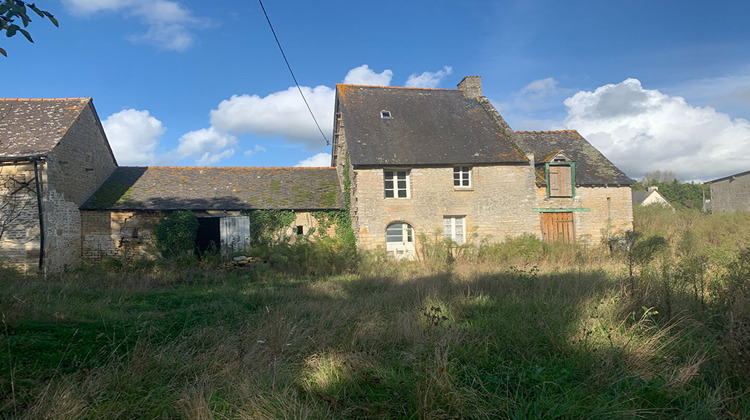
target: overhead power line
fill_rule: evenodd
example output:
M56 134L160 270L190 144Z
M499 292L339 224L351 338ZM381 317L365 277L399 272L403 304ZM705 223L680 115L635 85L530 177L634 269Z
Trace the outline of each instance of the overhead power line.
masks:
M330 143L320 126L299 84L293 71L285 54L278 38L267 13L261 0L259 0L260 5L274 37L283 58L289 71L300 94L317 127L325 141L326 145L330 145Z

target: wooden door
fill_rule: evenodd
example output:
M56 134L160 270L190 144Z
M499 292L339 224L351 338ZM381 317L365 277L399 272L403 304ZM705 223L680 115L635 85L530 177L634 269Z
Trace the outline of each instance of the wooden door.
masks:
M543 239L548 242L561 241L566 243L570 243L574 242L574 237L573 212L545 212L541 213L542 221L542 227Z
M229 255L234 252L242 252L250 242L250 229L248 216L230 216L228 217L221 217L220 222L221 250L223 255Z

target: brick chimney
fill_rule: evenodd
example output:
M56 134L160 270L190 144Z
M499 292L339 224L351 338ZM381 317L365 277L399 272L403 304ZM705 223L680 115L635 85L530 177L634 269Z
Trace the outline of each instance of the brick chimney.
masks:
M472 99L477 98L482 96L481 76L466 76L457 85L458 89L463 90L466 97Z

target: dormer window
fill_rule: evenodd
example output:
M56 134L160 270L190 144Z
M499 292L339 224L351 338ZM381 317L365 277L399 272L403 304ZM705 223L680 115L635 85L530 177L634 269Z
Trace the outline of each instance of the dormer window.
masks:
M547 196L551 198L573 198L575 195L575 163L570 160L561 150L545 163L545 169L547 185Z
M381 118L384 119L392 119L391 112L387 110L383 110L382 112L381 110Z

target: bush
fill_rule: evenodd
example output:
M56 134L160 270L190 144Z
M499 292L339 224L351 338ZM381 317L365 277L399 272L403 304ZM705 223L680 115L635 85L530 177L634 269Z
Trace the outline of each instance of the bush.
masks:
M164 258L173 258L182 256L191 255L195 249L198 226L198 219L192 211L176 211L160 221L154 228L153 232L157 241L157 248Z

